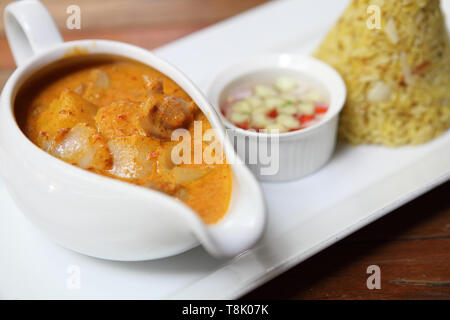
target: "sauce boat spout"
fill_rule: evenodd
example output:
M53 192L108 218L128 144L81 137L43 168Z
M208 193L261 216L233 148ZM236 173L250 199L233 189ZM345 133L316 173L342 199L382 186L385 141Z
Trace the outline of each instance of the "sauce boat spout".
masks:
M201 225L194 223L191 226L197 237L209 253L219 258L225 258L235 256L252 247L260 238L266 226L266 211L261 189L259 185L247 168L239 164L233 168L233 190L229 209L226 215L218 223L211 225Z

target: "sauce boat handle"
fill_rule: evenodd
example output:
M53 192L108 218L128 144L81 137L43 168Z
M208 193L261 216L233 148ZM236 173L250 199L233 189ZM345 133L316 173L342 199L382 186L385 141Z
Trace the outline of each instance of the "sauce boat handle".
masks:
M51 47L64 41L63 40L53 19L43 4L36 0L23 0L11 3L5 8L4 15L4 19L6 35L17 66L19 66L23 64L34 55Z

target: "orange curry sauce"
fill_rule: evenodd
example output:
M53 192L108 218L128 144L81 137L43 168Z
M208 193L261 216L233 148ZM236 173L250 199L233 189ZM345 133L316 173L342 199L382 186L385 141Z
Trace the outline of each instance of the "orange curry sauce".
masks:
M202 131L212 128L207 119L186 93L171 79L150 67L134 61L112 56L87 55L67 58L39 72L24 85L18 95L15 102L17 120L27 137L41 149L69 163L99 174L160 191L179 199L196 211L205 223L211 224L220 220L228 209L232 186L232 174L229 164L174 164L171 159L172 148L180 142L170 140L171 133L178 128L187 128L193 137L193 121L202 121ZM202 142L204 149L208 142ZM194 149L192 140L192 154Z

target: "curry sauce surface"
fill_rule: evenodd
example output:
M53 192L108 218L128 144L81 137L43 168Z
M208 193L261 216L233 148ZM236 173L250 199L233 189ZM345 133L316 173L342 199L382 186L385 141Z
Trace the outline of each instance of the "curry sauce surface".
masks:
M183 128L188 130L194 138L194 121L201 121L202 133L211 128L210 123L188 95L171 79L154 69L138 62L109 56L99 56L50 68L37 74L24 85L16 100L16 117L23 131L30 140L45 151L67 162L93 172L163 192L181 200L198 213L205 223L211 224L220 220L227 211L230 200L232 185L231 170L229 164L186 163L174 164L171 157L171 150L180 142L171 140L172 131ZM193 138L191 144L191 155L195 154ZM202 142L202 151L209 146L208 142Z

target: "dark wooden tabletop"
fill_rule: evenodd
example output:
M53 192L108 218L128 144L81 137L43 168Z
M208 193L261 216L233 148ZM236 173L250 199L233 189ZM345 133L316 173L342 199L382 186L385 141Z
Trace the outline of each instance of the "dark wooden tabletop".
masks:
M422 196L320 253L245 296L244 299L450 299L450 183L446 183ZM105 1L85 0L42 0L56 20L65 40L89 38L110 39L128 42L149 49L157 47L267 1L265 0L112 0ZM15 67L4 33L3 21L0 25L0 89ZM81 9L81 30L69 30L64 26L67 18L66 9L70 4L77 4ZM368 290L366 283L368 277L367 268L372 265L380 266L381 282L381 289ZM2 12L5 5L12 1L0 0L0 8Z

